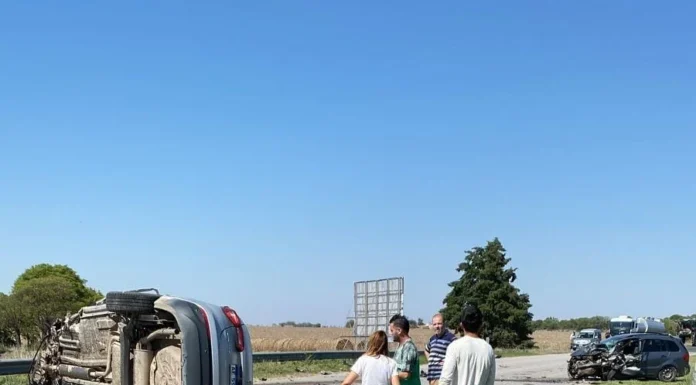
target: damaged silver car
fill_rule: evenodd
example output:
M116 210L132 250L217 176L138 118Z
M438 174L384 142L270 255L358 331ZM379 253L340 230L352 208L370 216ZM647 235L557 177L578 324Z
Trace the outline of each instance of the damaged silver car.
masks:
M666 334L650 333L632 333L615 336L605 340L601 343L594 343L578 349L572 353L568 365L568 377L574 380L584 379L617 380L640 379L655 379L667 382L690 374L689 352L679 339Z
M213 305L200 301L159 294L156 290L148 289L135 291L109 292L104 299L56 322L38 350L29 375L29 383L39 385L208 385L251 385L253 377L251 344L248 329L236 312L230 307Z

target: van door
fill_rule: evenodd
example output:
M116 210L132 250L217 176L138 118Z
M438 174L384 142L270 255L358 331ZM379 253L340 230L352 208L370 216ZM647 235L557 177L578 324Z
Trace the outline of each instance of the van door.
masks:
M658 339L646 339L644 345L644 359L642 363L644 366L643 370L645 375L651 377L656 376L663 364L668 358L669 353L665 341Z

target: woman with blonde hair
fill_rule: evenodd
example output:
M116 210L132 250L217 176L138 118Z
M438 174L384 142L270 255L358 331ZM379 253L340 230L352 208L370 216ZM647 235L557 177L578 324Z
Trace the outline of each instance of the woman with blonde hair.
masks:
M399 385L398 373L396 371L396 361L389 357L388 342L388 338L386 332L380 330L373 333L369 338L366 351L355 363L351 368L350 372L343 381L341 385L351 385L358 378L362 378L361 385Z

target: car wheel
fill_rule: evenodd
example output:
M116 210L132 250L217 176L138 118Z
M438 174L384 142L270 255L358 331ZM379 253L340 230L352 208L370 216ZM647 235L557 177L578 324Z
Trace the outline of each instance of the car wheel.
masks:
M673 381L676 377L677 373L677 371L676 367L672 366L667 366L660 370L658 374L658 380L665 382L669 382Z
M155 312L154 303L161 295L139 292L107 292L105 300L107 310L115 313L126 314L146 314Z
M576 373L569 368L567 371L567 373L568 379L573 380L579 379L578 378L577 373Z

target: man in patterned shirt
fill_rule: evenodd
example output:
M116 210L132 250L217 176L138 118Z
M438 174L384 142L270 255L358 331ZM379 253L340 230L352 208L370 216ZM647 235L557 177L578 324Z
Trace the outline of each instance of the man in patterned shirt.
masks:
M400 343L396 351L394 357L397 364L395 369L395 373L398 377L401 385L420 385L420 365L416 346L409 336L410 324L406 317L399 315L395 315L390 321L389 329L390 333L393 337L394 341Z
M430 384L431 385L437 385L440 377L445 356L447 348L456 338L454 334L450 332L444 324L442 315L438 313L432 317L432 326L435 332L425 347L425 353L428 360L428 367L427 378Z

